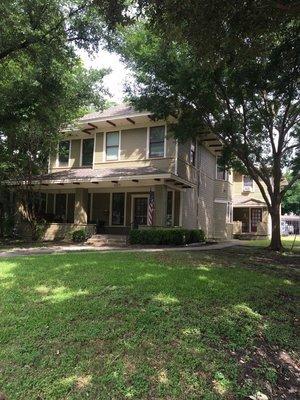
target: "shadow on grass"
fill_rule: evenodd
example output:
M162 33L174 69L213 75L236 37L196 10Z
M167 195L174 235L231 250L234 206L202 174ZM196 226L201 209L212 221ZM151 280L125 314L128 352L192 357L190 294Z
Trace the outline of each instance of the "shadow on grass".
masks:
M1 327L0 332L0 387L10 399L29 398L50 399L80 399L84 396L94 399L130 398L143 399L197 399L202 397L209 399L243 398L259 389L277 395L287 390L293 390L295 365L290 354L296 348L295 305L296 286L293 277L271 276L268 265L261 264L263 274L244 266L237 253L192 253L146 254L129 253L52 255L11 259L0 262ZM290 381L283 386L280 369L289 365L284 374Z

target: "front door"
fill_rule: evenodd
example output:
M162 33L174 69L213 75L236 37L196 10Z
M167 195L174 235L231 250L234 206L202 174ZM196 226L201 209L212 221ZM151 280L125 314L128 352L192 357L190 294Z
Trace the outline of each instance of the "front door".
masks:
M258 223L262 221L262 209L260 208L252 208L251 211L251 232L256 234L257 230Z
M133 221L135 225L147 225L147 221L148 203L148 197L134 197L133 200Z

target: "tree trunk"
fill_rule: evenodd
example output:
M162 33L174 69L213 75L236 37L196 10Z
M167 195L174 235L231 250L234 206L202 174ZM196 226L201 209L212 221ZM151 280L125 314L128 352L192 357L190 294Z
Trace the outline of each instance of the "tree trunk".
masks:
M272 231L271 242L269 248L274 251L281 251L283 248L281 240L281 235L280 214L280 205L275 205L270 212L272 223Z

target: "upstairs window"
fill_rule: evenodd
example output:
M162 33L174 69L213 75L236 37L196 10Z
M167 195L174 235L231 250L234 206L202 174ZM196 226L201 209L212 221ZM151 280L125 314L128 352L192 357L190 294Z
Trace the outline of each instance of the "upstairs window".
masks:
M252 192L253 190L253 179L251 177L247 176L243 176L243 191L246 192Z
M108 132L106 135L106 160L112 161L114 160L118 160L119 158L119 132L117 131L113 132Z
M82 142L82 166L92 166L93 162L94 143L94 139L93 138L91 139L83 139Z
M159 126L157 127L151 127L150 129L149 142L149 156L150 158L159 157L164 157L165 149L165 127L163 126Z
M195 166L196 158L196 149L195 142L192 141L190 149L190 163L194 166Z
M219 164L218 159L217 160L217 166L216 179L221 180L227 181L229 178L229 173L227 169L223 166Z
M70 141L62 141L59 143L58 156L58 162L59 166L68 166L69 162L70 145Z

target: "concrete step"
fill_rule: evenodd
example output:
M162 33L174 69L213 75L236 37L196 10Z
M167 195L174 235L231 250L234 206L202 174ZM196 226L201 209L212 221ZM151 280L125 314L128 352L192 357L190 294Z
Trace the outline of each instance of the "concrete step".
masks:
M127 238L125 235L101 234L96 234L92 236L87 240L86 244L96 246L107 246L122 247L127 245Z

